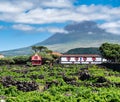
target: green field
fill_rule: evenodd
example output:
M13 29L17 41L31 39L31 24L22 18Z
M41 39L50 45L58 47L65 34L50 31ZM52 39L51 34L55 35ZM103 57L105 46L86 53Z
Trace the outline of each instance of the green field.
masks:
M93 65L87 66L89 65L55 65L51 68L47 65L32 67L20 65L19 66L15 65L7 65L5 66L0 66L0 99L4 99L7 102L120 102L120 72L114 71L110 69L104 68L100 66Z

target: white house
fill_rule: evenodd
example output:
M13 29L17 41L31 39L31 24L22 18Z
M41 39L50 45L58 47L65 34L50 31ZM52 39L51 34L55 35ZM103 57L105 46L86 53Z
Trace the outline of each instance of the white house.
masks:
M63 64L101 64L102 62L106 62L107 60L103 58L99 55L93 54L81 54L77 55L61 55L60 58L60 63Z

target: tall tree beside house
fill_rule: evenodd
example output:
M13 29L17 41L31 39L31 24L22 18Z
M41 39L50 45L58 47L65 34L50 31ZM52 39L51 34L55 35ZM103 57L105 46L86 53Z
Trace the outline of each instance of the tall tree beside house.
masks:
M113 62L119 62L120 60L120 45L118 44L107 43L103 43L100 47L99 49L101 53L104 58L108 59L108 61Z
M36 46L32 46L32 51L33 49L34 53L37 53L38 50Z
M35 53L44 52L49 48L42 46L32 46L32 49Z
M39 52L45 52L48 48L44 46L38 46L37 48Z

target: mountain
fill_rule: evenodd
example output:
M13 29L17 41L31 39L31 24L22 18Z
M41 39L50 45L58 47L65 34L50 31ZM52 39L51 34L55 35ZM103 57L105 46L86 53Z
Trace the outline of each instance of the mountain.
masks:
M100 54L99 48L94 47L90 47L88 48L77 48L69 50L66 52L64 53L67 54Z
M73 48L86 47L98 47L103 43L105 42L120 43L120 35L116 35L109 33L108 33L103 29L99 28L97 23L92 21L86 21L78 23L73 23L68 25L64 27L64 31L65 30L69 33L57 33L47 39L42 42L35 44L38 45L43 45L48 47L53 50L63 52L65 52Z
M100 37L103 37L106 32L102 29L98 28L97 24L95 22L89 21L85 21L80 23L75 23L65 26L64 30L65 30L69 33L65 34L67 33L57 33L52 36L44 41L40 43L38 43L38 45L42 44L45 45L60 44L64 43L73 42L76 40L79 41L83 40L86 41L84 40L96 39Z
M42 42L34 44L36 46L45 46L54 51L57 51L62 52L62 53L74 48L87 47L98 47L103 43L105 42L120 43L120 35L116 35L114 34L108 33L103 29L99 28L97 23L92 21L84 21L82 22L69 24L64 27L65 33L56 33L47 39ZM14 50L0 52L1 54L8 55L22 55L31 54L32 52L31 47L25 47L27 48L23 48Z

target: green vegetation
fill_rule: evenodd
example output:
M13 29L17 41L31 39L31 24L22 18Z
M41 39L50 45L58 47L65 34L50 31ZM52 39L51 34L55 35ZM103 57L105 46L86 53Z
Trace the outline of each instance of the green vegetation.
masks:
M6 100L6 102L120 102L120 91L119 93L120 87L120 80L119 75L120 77L120 72L112 71L114 70L104 68L100 66L92 65L93 66L83 65L55 65L53 66L45 65L33 67L29 67L24 65L19 66L17 65L3 65L5 66L0 66L0 99L3 99L2 98Z
M35 53L44 52L48 50L48 48L43 46L32 46L32 49Z
M42 46L32 46L32 48L34 52L35 53L36 53L42 57L42 64L47 64L51 62L53 62L59 57L57 55L53 55L52 52L52 50L50 50L46 47ZM7 64L12 65L30 65L31 67L31 57L32 55L28 56L19 56L9 57L1 58L0 61L0 65L9 65Z
M103 57L107 59L111 62L117 62L117 64L120 60L120 45L116 44L107 43L103 43L100 47L100 51Z
M30 63L30 60L31 56L17 56L13 57L9 57L1 58L0 61L0 65L9 65L20 64L24 64L24 65L28 63L29 61Z

